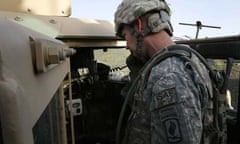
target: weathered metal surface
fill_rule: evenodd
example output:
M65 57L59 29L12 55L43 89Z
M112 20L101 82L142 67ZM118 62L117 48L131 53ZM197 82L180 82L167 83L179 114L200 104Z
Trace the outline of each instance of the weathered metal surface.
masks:
M25 144L34 144L33 139L32 128L52 98L58 90L64 78L70 70L69 58L58 64L53 68L47 70L42 73L36 73L34 66L30 37L33 39L45 39L60 45L64 44L60 41L42 34L4 18L4 16L0 16L0 54L1 52L0 63L0 90L1 88L0 97L1 108L0 119L2 125L3 137L4 143Z
M0 17L28 28L34 31L41 33L50 37L60 39L72 47L125 47L126 43L120 39L115 36L114 27L113 23L109 21L104 20L84 19L66 17L44 16L28 14L12 12L8 12L0 11Z
M0 7L0 11L6 11L19 12L33 14L42 15L61 16L70 16L71 14L71 0L60 0L62 1L56 0L40 0L42 1L36 0L1 0L0 3L1 3Z

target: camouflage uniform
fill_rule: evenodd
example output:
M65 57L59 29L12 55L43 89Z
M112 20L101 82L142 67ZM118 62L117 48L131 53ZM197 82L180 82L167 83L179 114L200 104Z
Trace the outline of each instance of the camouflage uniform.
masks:
M191 59L197 64L198 70L189 63L178 57L174 57L168 58L153 67L152 68L149 77L147 78L147 82L143 82L146 76L144 72L146 68L144 67L140 73L142 75L138 81L131 105L132 106L132 110L128 120L124 138L121 144L165 144L169 143L188 144L197 144L201 142L202 128L203 130L202 119L202 108L208 96L213 91L206 91L206 87L211 90L211 82L208 73L206 69L194 54ZM151 63L152 58L145 66L146 66Z

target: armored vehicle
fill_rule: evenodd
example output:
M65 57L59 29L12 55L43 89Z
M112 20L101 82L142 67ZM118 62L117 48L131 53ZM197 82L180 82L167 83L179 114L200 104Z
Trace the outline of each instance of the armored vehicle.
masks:
M116 37L114 31L114 26L112 22L104 20L75 18L71 17L71 0L43 0L39 1L27 0L1 0L0 11L0 144L115 144L115 133L120 110L124 99L123 94L125 86L129 84L128 75L128 70L125 65L125 59L129 54L125 47L125 41ZM214 63L219 64L216 68L221 69L226 74L225 85L232 96L231 104L227 112L228 131L227 133L229 138L228 143L239 143L239 107L240 72L239 67L240 51L239 53L240 41L239 36L227 37L198 40L178 41L176 43L189 44L200 52L207 58L211 59Z
M124 47L124 41L116 38L114 32L113 23L108 21L103 20L70 18L71 0L65 0L61 1L55 0L50 1L46 0L41 1L23 0L1 0L0 11L0 100L0 144L47 144L86 143L109 142L114 141L114 135L115 127L121 103L120 90L124 83L120 81L119 76L124 74L118 72L122 65L116 65L112 60L110 65L104 64L103 51L108 51L114 55L109 55L113 61L119 56L118 50L123 51L127 54L125 49L118 49ZM96 59L94 54L99 55L101 61ZM124 64L124 61L115 61L115 62ZM114 79L119 79L115 83Z

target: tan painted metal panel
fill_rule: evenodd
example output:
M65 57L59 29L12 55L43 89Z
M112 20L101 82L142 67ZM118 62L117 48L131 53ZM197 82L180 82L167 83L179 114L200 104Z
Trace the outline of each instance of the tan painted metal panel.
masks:
M41 15L62 16L70 16L71 14L71 0L0 0L0 11L6 11L19 12L35 14Z
M79 47L124 47L126 44L121 40L115 36L114 26L113 22L105 20L89 19L85 19L69 17L47 16L43 16L37 15L27 14L12 12L0 11L0 17L4 17L8 20L38 32L51 37L54 38L60 39L68 44L68 46Z
M56 37L62 37L60 38L69 37L87 37L85 38L92 37L100 37L104 38L106 37L110 37L115 38L114 25L111 21L102 20L88 19L84 19L68 17L48 16L43 16L37 15L27 14L12 12L0 11L0 17L4 17L11 21L29 28L33 30L55 38Z
M60 44L64 44L62 42L42 34L38 33L20 25L6 19L0 17L0 44L1 42L0 49L1 56L0 59L0 99L1 103L0 110L1 121L6 123L5 127L2 127L7 135L12 134L8 137L4 137L7 143L22 144L33 144L33 138L32 129L55 93L57 92L65 77L70 71L70 65L69 58L63 61L52 68L42 73L36 73L34 70L34 62L32 52L32 48L30 44L30 37L33 39L46 39ZM9 130L7 126L12 127ZM9 117L3 117L7 115ZM8 101L10 102L3 102Z

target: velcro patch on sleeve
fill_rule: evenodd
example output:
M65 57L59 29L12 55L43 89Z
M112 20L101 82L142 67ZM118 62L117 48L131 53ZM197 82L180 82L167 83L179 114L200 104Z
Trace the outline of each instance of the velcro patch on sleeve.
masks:
M165 106L176 102L177 100L176 101L177 96L175 95L177 95L175 86L174 88L167 89L160 92L156 95L156 102L157 102L159 106Z
M167 136L167 141L170 143L174 143L182 141L182 135L181 133L178 119L177 119L171 118L173 119L168 119L163 122L165 128L166 138Z

